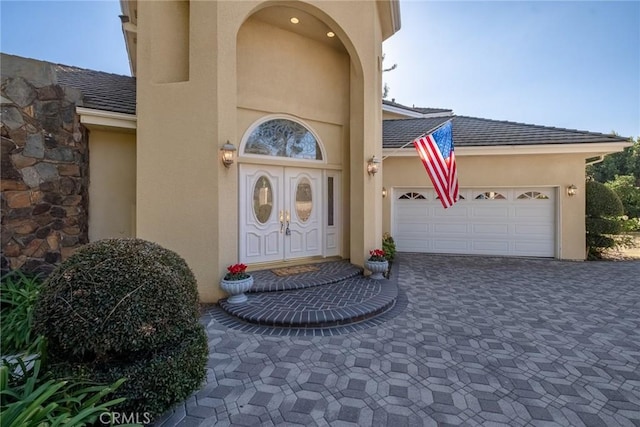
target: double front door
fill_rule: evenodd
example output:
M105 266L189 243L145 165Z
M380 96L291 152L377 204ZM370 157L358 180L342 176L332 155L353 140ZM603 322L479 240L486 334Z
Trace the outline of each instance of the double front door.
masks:
M281 261L298 258L322 255L322 170L287 167L254 165L240 165L239 203L240 261L244 263L252 263Z

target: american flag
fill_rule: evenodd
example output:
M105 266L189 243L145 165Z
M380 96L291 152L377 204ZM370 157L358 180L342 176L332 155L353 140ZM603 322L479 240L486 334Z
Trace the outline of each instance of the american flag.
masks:
M433 184L442 204L445 209L457 202L459 195L459 191L457 173L452 134L452 128L451 121L449 121L430 134L416 139L413 142L416 149Z

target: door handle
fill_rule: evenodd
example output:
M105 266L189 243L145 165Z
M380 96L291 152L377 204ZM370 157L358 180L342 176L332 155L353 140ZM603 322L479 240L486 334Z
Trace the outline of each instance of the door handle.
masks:
M283 233L284 227L284 212L285 211L281 210L279 212L280 229L280 233Z
M290 214L288 210L285 211L286 219L286 226L285 235L289 236L291 233L289 226L290 224Z

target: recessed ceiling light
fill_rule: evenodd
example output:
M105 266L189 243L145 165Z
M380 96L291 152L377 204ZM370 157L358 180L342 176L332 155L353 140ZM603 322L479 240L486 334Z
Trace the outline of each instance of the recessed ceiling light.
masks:
M291 17L290 20L290 22L294 24L298 24L299 23L299 19L296 17Z
M335 36L335 33L331 31L327 32L327 37L330 37L331 38Z

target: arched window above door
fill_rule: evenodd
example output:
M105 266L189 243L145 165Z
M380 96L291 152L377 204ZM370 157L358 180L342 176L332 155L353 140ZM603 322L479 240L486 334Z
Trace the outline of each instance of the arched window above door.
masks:
M281 118L277 118L262 122L252 130L244 145L244 154L280 157L295 159L314 160L324 161L321 146L313 132L300 123L292 120Z

